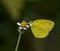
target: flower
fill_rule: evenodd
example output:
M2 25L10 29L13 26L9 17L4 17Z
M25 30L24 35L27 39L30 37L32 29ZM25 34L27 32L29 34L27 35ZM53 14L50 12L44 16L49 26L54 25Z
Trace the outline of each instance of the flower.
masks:
M28 27L29 29L29 26L27 22L25 21L24 21L20 23L18 21L17 24L18 25L20 30L22 29L27 30Z

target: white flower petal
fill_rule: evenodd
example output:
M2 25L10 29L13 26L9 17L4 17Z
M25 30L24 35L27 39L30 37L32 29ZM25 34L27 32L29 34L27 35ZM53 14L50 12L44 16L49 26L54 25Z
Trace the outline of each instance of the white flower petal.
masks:
M27 30L27 28L22 28L25 30Z
M21 27L19 27L19 29L24 29Z
M18 26L22 26L21 25L18 21L17 24Z
M26 25L27 28L29 28L29 25Z

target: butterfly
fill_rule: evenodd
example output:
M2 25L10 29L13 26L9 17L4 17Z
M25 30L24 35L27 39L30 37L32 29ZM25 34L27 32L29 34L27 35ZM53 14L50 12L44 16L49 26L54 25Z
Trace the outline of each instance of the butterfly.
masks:
M44 19L39 19L37 20L36 20L31 23L30 24L31 30L35 38L44 38L48 36L50 31L53 29L55 23L53 21Z

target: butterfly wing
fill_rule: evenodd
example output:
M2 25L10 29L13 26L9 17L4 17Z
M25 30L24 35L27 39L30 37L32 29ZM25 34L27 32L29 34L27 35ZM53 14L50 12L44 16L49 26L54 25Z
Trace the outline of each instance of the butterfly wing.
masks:
M36 20L31 23L31 28L33 35L37 38L45 38L47 36L54 26L54 22L50 20L49 20L39 19L41 20Z

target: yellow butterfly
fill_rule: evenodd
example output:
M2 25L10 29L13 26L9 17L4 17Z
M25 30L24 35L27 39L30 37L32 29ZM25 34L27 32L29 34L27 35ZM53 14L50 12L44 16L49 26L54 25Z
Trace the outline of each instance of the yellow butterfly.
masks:
M51 30L52 30L54 26L54 22L50 20L40 19L38 20L36 20L31 23L30 22L32 32L36 39L37 38L43 38L47 37L47 36Z

